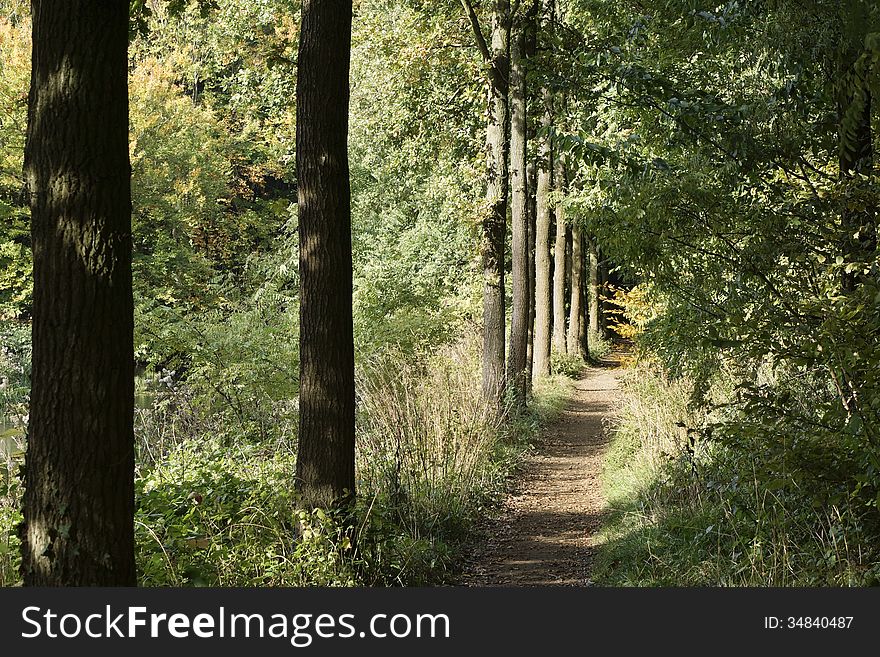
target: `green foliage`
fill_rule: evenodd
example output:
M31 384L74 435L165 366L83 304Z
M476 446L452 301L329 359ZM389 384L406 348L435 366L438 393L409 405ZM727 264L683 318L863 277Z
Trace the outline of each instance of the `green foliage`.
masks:
M8 19L0 13L0 320L19 317L28 313L32 292L31 274L32 260L30 249L29 212L23 192L24 183L22 172L29 77L30 32L26 23Z
M585 366L585 362L581 356L565 353L553 351L551 354L551 374L562 375L574 378L580 375Z
M612 516L603 529L596 574L598 582L609 585L662 586L830 586L875 585L880 574L877 550L880 527L860 501L856 489L839 470L848 459L832 442L791 439L784 430L773 435L787 447L769 440L767 436L735 424L737 442L711 440L709 431L731 412L728 403L736 394L723 377L715 381L711 393L714 411L694 404L693 385L685 380L668 381L655 363L643 363L626 377L625 402L620 411L604 478Z

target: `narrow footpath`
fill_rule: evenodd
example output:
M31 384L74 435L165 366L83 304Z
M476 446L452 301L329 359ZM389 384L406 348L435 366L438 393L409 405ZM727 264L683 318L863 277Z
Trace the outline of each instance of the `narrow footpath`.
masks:
M605 505L600 480L604 454L608 444L608 436L604 421L616 406L618 394L619 362L617 355L611 355L601 366L588 368L575 383L572 395L560 416L546 428L533 453L528 457L516 488L506 501L501 516L487 521L484 540L475 549L464 569L461 584L468 586L586 586L592 583L590 578L595 534L599 527Z

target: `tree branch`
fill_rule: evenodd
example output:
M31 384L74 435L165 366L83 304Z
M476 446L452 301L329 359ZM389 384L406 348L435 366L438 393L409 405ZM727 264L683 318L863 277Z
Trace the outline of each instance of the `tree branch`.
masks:
M477 43L479 49L483 58L486 63L492 65L493 58L487 42L484 36L476 13L470 0L461 0L461 4L469 18Z

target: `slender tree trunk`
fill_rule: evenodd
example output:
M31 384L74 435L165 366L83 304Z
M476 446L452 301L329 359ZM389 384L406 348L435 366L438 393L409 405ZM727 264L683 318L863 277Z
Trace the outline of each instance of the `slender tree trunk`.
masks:
M596 244L595 238L588 239L589 253L589 275L588 296L589 318L589 329L594 335L598 335L600 330L600 324L599 317L600 313L599 292L599 287L600 283L598 266L599 262L598 257L598 250Z
M567 340L567 348L569 355L577 355L584 357L581 350L582 338L582 315L581 302L583 294L583 264L582 241L582 230L576 221L572 227L571 287L569 310L569 326Z
M589 318L588 295L588 267L589 253L585 234L582 230L581 235L581 268L580 305L581 315L579 323L579 328L578 341L580 353L584 360L589 360L589 341L588 332Z
M505 250L507 199L509 188L508 154L510 149L508 92L510 68L510 0L493 0L491 42L486 44L475 12L469 0L462 0L462 4L470 19L476 39L488 68L488 96L489 114L486 139L487 173L487 201L488 211L482 222L481 253L484 285L483 308L483 352L482 395L499 415L503 412L505 365Z
M131 210L127 80L128 0L70 0L63 2L32 1L33 55L24 171L30 196L34 265L32 382L25 483L21 573L26 586L135 586L133 521L134 507L133 413L134 393L133 316L131 265Z
M599 287L599 295L598 299L599 305L599 323L600 333L603 338L608 340L609 334L609 320L607 303L604 298L608 291L609 272L607 263L601 250L598 250L598 256L599 260L598 265Z
M525 407L526 397L527 354L530 312L529 293L529 228L527 158L527 136L525 55L526 21L521 21L511 45L510 94L511 121L510 158L512 243L512 313L508 359L507 379L514 405L520 410Z
M556 158L555 185L555 190L560 197L555 207L556 230L554 256L553 301L553 321L552 350L563 355L566 351L566 273L570 263L566 253L566 242L567 224L565 212L561 197L565 190L565 172L558 154Z
M536 172L534 162L530 162L528 166L528 183L527 187L529 191L528 205L529 225L528 240L529 274L528 279L529 287L528 291L529 301L529 318L527 352L527 368L526 387L527 399L531 395L534 372L535 301L535 240L536 218L535 196Z
M549 197L552 182L551 163L552 156L550 142L546 132L550 127L552 120L549 91L545 89L543 93L545 108L542 118L542 130L538 143L536 197L535 266L535 316L533 353L534 357L533 376L537 377L550 375L551 328L552 316L550 236L551 220Z
M323 507L349 500L355 495L355 409L352 301L352 257L349 166L347 148L352 0L304 0L298 58L297 101L297 167L300 252L300 394L299 443L296 468L297 489L306 505Z

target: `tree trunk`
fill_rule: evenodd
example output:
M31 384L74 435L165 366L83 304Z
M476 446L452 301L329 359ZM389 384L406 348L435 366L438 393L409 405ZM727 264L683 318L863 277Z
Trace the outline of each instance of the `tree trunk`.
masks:
M567 223L562 198L565 191L565 172L558 154L556 155L555 190L559 197L555 206L556 229L554 255L553 302L553 319L552 350L563 355L566 350L566 273L570 263L566 253L566 243Z
M512 279L512 314L508 357L507 380L514 405L520 410L525 407L526 397L527 354L530 312L529 293L529 236L527 154L527 134L525 56L526 22L522 21L511 43L510 95L511 117L510 160L512 247L511 275Z
M588 296L589 318L589 329L594 335L598 335L600 330L600 324L599 317L600 313L599 292L599 287L600 283L598 266L599 262L598 257L598 251L595 239L591 237L588 241L589 249L589 275Z
M548 376L550 373L551 329L552 316L550 237L551 221L549 195L552 182L551 163L552 154L548 131L552 122L549 90L544 89L542 93L545 107L541 122L542 129L538 142L536 196L535 265L535 314L533 354L533 377Z
M481 249L484 284L483 315L483 355L482 394L499 415L503 410L505 350L505 250L507 199L509 188L508 154L509 148L508 128L509 122L507 93L509 70L509 0L495 0L492 17L490 76L488 88L489 110L486 141L487 165L487 203L489 210L482 223L482 240Z
M582 232L580 226L575 223L572 227L571 287L569 310L569 325L567 339L567 350L569 355L584 356L581 351L582 331L581 317L582 319L581 301L583 294L583 271Z
M527 187L529 191L528 206L528 218L529 222L528 243L529 269L528 283L529 309L529 317L527 351L527 376L525 381L527 398L531 396L534 365L535 310L535 248L536 210L535 201L536 171L534 162L530 162L527 171L528 178Z
M579 322L578 343L581 356L585 360L589 360L589 345L588 328L589 318L588 295L588 269L589 253L586 236L583 230L581 230L581 265L580 306L581 314Z
M133 410L134 396L133 312L131 266L131 208L127 86L128 0L69 0L65 2L32 1L33 53L25 161L25 172L31 205L34 279L32 336L33 354L25 485L21 572L26 586L132 586L136 585L133 524L134 504Z
M609 335L609 327L608 306L604 298L608 291L609 272L607 263L601 250L598 250L598 256L599 260L598 265L599 291L598 299L599 311L599 324L600 334L604 339L608 339Z
M300 249L300 386L299 441L296 469L297 489L308 506L325 506L349 500L355 493L355 409L352 301L352 258L349 168L347 148L352 0L304 0L298 58L296 144Z

